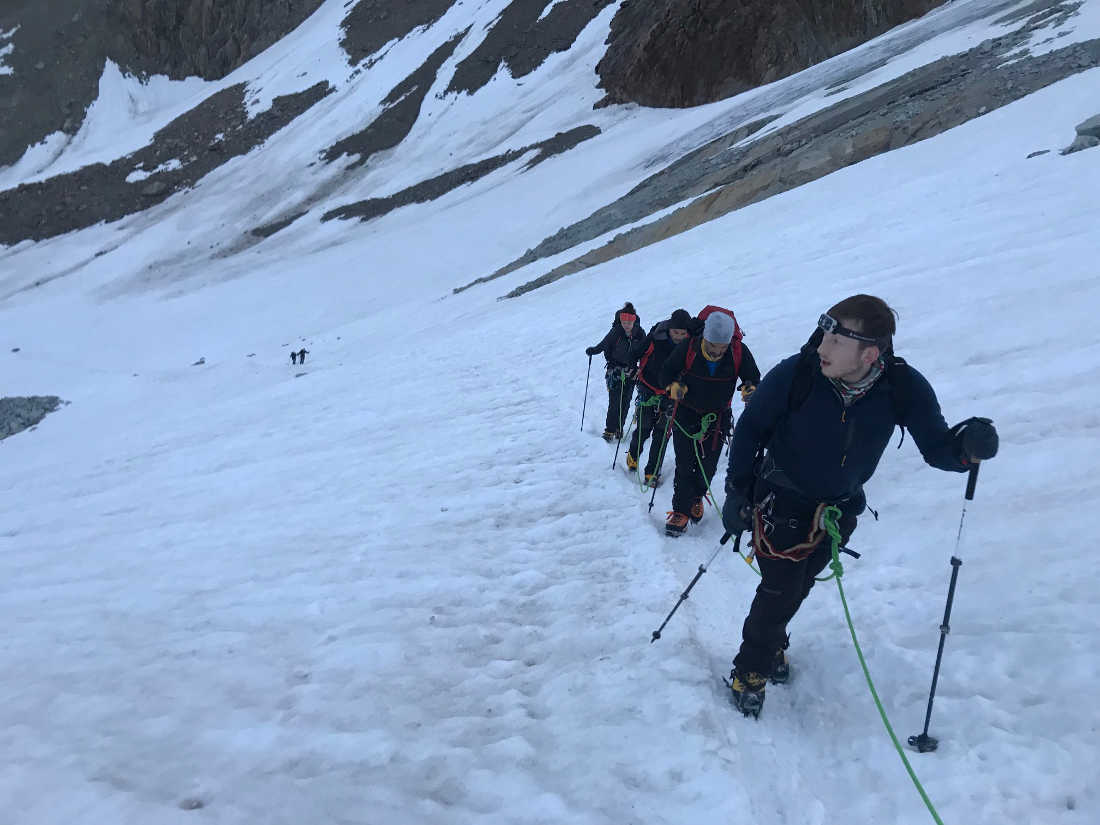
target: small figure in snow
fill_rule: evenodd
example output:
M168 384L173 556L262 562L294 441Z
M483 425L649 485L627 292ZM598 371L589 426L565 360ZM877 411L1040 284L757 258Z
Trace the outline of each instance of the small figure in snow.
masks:
M703 499L713 478L722 449L733 430L732 400L739 379L745 398L760 380L760 373L752 353L742 341L742 332L732 312L708 305L699 316L705 319L702 334L694 336L678 345L667 358L660 372L660 380L669 395L665 402L673 416L672 437L675 454L675 469L672 508L666 523L666 534L674 537L683 534L690 521L696 523L702 519L704 511Z
M831 558L831 543L822 523L826 505L840 508L839 531L845 545L867 503L862 487L872 476L896 426L908 429L927 463L944 471L967 472L976 462L996 456L999 437L989 418L970 418L948 428L933 389L923 375L892 353L897 314L880 298L861 294L844 299L819 318L818 327L801 352L782 361L763 378L735 429L727 474L723 522L729 533L749 532L762 577L743 626L741 646L734 660L730 683L735 705L747 715L759 715L767 680L780 684L789 678L787 626Z
M290 355L292 363L293 364L297 364L298 351L291 351Z
M598 344L585 350L586 355L592 356L601 352L606 356L605 381L609 395L608 409L605 419L605 429L602 437L607 441L621 439L634 387L634 376L645 335L641 328L640 322L632 303L626 302L623 308L616 313L610 330Z
M306 355L309 351L303 348L298 351L298 355L299 363L304 365Z

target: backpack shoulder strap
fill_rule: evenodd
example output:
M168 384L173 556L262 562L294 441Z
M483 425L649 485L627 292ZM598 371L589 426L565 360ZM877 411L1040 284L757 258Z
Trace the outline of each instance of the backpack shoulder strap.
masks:
M814 374L813 369L813 357L823 338L823 331L819 329L814 332L806 343L802 346L788 394L788 413L799 409L809 396L812 390Z
M912 369L904 359L889 352L886 361L891 403L896 425L901 429L902 434L898 444L899 449L904 439L906 428L905 424L912 401Z
M698 338L693 336L690 340L687 352L685 356L685 363L684 368L679 377L681 377L691 370L693 364L696 356L697 342Z
M911 368L903 358L891 355L887 361L892 403L897 423L901 425L906 419L912 400L912 373Z

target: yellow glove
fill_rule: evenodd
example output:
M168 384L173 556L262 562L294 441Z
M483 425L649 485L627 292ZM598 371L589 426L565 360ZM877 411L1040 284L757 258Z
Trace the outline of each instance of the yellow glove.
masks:
M669 397L677 401L682 400L687 392L687 386L678 382L674 382L667 387Z
M755 385L743 384L740 389L741 394L743 402L747 403L749 399L755 390L756 389Z

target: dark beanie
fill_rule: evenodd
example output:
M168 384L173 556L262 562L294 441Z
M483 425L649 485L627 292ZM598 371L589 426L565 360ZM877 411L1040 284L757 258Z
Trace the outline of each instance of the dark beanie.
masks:
M673 329L682 329L686 330L690 329L692 319L690 313L681 308L674 311L670 318L669 327Z

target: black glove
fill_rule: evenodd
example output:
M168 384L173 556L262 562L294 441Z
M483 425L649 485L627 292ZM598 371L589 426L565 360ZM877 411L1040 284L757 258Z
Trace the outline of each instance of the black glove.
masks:
M979 460L985 460L995 457L998 452L999 438L990 418L972 417L956 426L956 433L963 456L968 459Z
M594 347L589 347L585 349L585 353L590 357L596 355L600 351L598 347L592 346Z
M728 491L722 510L722 519L725 530L731 534L735 534L746 531L752 531L752 519L751 506L747 497L742 493L736 490Z
M675 401L666 395L667 396L662 396L659 406L660 412L664 415L671 416L675 408Z

